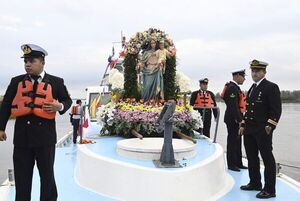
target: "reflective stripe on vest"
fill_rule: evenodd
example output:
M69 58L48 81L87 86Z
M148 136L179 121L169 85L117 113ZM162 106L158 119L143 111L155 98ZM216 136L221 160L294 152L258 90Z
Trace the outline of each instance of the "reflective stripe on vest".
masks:
M49 113L43 110L42 106L43 108L44 103L49 103L53 102L52 89L51 85L48 83L42 82L38 84L37 89L35 94L33 91L33 85L31 81L25 80L20 82L19 82L16 95L12 103L11 112L12 116L17 117L28 115L33 113L35 115L43 118L50 119L54 119L56 114L55 112L53 113Z
M211 108L214 107L214 101L212 99L211 95L208 93L204 94L203 92L198 92L197 95L194 106L203 107Z

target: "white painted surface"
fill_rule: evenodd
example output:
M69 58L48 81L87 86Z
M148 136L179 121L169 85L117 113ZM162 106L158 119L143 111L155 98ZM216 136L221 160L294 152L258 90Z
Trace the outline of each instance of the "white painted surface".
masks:
M216 151L212 156L202 161L198 164L176 170L169 170L144 167L116 160L98 155L92 152L84 145L78 146L77 161L75 171L75 178L79 185L90 190L98 193L118 200L137 201L196 201L215 200L219 198L231 189L233 185L233 179L226 173L223 153L223 149L216 143Z
M141 140L137 138L131 138L133 139L128 139L120 140L117 144L117 153L121 155L121 156L142 160L159 160L160 158L161 152L163 145L164 139L162 138L144 138ZM196 144L188 140L178 139L172 139L173 143L174 156L176 160L188 159L194 157L197 153L196 148Z
M2 185L0 187L0 201L5 201L7 200L7 196L9 191L9 183L7 179L6 181L4 181Z

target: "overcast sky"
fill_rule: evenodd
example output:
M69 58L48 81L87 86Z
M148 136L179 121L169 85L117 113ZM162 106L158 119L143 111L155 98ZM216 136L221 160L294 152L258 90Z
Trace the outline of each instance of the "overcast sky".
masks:
M281 90L300 90L300 4L298 0L287 0L283 1L269 0L225 0L180 0L165 1L159 0L146 1L128 0L117 1L113 0L53 0L49 1L35 0L12 0L6 1L0 0L0 53L1 57L0 66L0 94L4 94L7 86L12 76L24 73L23 61L19 57L23 54L19 47L25 43L33 43L41 46L48 51L45 69L48 73L63 77L72 97L84 97L84 88L89 85L99 85L107 63L107 58L111 51L112 42L120 40L121 30L128 40L136 32L144 31L151 27L163 30L173 39L177 49L178 63L177 70L182 72L191 78L192 83L191 90L197 89L199 78L209 77L209 88L215 92L221 91L225 82L231 79L231 71L246 68L248 76L242 88L247 90L252 83L249 68L249 60L256 59L269 62L267 78L279 85Z

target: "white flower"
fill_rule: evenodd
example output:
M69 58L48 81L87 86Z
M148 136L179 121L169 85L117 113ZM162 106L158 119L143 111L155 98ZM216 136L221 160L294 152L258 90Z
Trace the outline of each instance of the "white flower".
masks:
M115 88L123 89L124 87L124 75L121 73L116 69L112 69L109 74L108 81L108 83L112 85L112 89L117 89Z
M190 78L185 75L185 74L181 72L177 72L176 75L176 83L179 87L180 88L180 92L186 92L190 91Z
M110 126L112 126L114 121L114 118L108 118L107 120L107 124Z
M203 123L200 113L196 110L192 110L191 113L191 115L195 123L194 128L196 130L200 128L203 128Z
M97 122L101 125L107 124L105 123L112 124L113 122L115 109L115 105L110 103L109 104L103 105L100 106L97 110L96 117L97 115Z

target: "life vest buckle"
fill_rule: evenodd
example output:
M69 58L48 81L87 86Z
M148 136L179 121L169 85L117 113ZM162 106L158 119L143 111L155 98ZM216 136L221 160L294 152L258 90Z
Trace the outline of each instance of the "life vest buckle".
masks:
M31 91L29 91L27 95L27 96L31 98L35 98L35 92Z
M32 102L31 102L27 104L28 107L33 109L35 106L36 105Z

